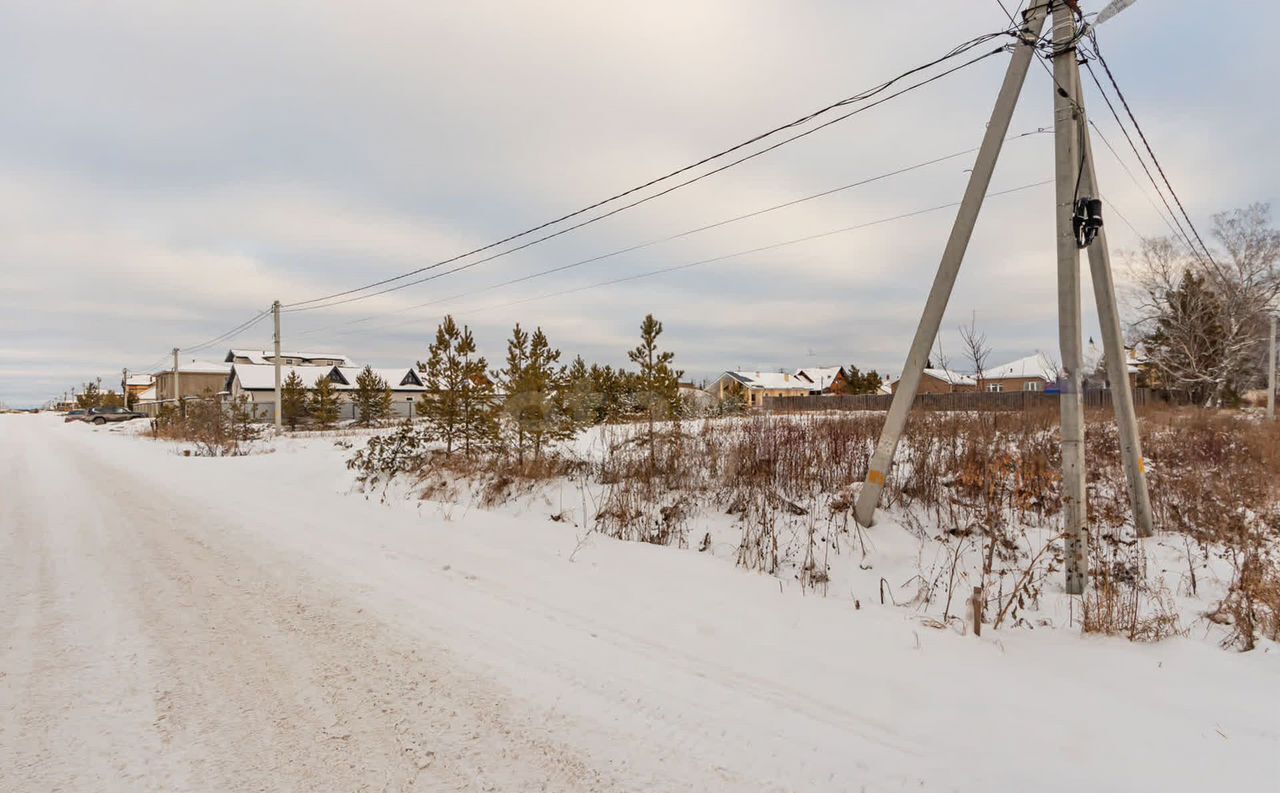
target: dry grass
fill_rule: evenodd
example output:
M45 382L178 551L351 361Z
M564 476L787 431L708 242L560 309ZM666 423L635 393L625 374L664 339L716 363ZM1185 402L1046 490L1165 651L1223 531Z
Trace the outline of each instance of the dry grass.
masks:
M398 472L441 472L479 482L482 503L493 506L516 498L550 478L570 477L595 486L595 529L624 540L688 546L692 522L699 514L726 513L741 531L734 557L741 566L771 574L792 574L806 587L825 591L835 556L865 552L864 536L849 515L884 419L879 413L843 413L690 421L658 433L650 450L648 435L627 426L603 428L603 453L586 462L550 455L531 468L520 468L501 454L445 461L414 448L397 448L394 434L362 451L352 463L373 480ZM1023 613L1036 611L1046 580L1061 567L1061 484L1056 412L920 413L910 419L880 505L921 538L921 562L910 603L946 618L979 586L985 595L984 611L997 624L1024 624ZM1182 409L1146 413L1140 423L1158 533L1181 536L1189 549L1231 561L1235 580L1213 619L1233 626L1233 645L1249 649L1261 635L1276 639L1280 624L1280 428L1240 414ZM1095 411L1086 420L1093 584L1083 603L1085 630L1152 641L1181 631L1169 592L1149 572L1132 528L1117 436L1109 412ZM709 533L694 540L705 551L713 541ZM1189 562L1190 590L1196 589L1196 564Z
M172 405L165 405L152 423L152 437L193 444L195 456L237 456L248 453L249 444L261 435L260 427L252 422L244 401L225 401L214 399L183 399L182 410Z

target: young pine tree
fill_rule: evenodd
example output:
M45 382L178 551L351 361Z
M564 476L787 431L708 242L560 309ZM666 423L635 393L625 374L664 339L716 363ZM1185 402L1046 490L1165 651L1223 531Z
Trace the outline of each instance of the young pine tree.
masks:
M595 388L591 370L587 366L581 355L575 357L566 371L563 389L565 407L575 427L584 427L599 423L599 407L601 400Z
M627 353L629 359L639 367L636 377L636 385L639 390L640 407L648 420L648 436L651 464L654 460L655 422L662 417L679 411L679 378L683 373L672 368L674 352L658 350L658 340L663 330L662 324L649 313L641 324L641 344Z
M730 383L723 391L723 396L717 407L717 414L723 416L736 416L746 412L748 402L746 389L742 384L735 381Z
M308 409L311 417L321 429L329 429L336 424L340 416L340 408L337 394L331 382L326 374L320 376L316 381L308 401Z
M490 448L498 441L499 429L494 384L488 375L486 358L478 355L474 339L468 327L463 325L461 338L454 351L461 362L463 387L460 397L460 405L462 409L462 450L467 456Z
M100 380L96 381L90 381L83 384L81 393L76 396L76 403L78 408L83 409L90 409L102 406L102 394Z
M428 390L419 403L419 412L427 422L427 437L443 442L449 454L459 446L467 455L493 441L497 433L497 424L493 409L493 384L486 375L486 360L477 354L474 339L468 327L459 328L451 316L446 316L439 327L424 367L423 378Z
M619 420L624 412L624 396L620 373L608 365L603 366L592 364L589 373L595 395L595 423L606 423Z
M289 425L290 430L296 430L298 422L306 418L308 410L308 397L305 384L297 372L293 370L283 381L281 385L281 398L282 420Z
M552 347L540 327L530 337L517 326L508 347L508 367L500 374L507 393L503 408L514 424L518 460L523 463L526 448L531 447L535 459L540 459L545 446L552 441L570 437L573 432L573 423L565 401L564 385L566 377L564 367L558 365L560 352Z
M358 423L364 426L370 426L387 420L391 413L391 393L386 381L371 369L367 364L356 378L356 389L353 395Z
M846 368L847 378L844 393L854 395L879 393L884 380L875 370L870 370L865 373L861 372L857 366L851 365Z
M518 461L523 464L526 445L526 428L521 416L524 407L523 382L524 374L529 358L529 336L517 322L513 329L512 336L508 341L505 368L494 373L497 384L503 395L503 410L511 422L511 441L515 448Z

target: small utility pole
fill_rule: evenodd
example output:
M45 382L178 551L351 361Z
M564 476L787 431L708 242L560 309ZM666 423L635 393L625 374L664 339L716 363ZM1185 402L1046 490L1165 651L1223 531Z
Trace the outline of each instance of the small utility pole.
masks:
M181 410L179 371L179 348L175 347L172 351L173 361L173 377L174 397L177 407Z
M281 324L280 315L281 305L279 300L275 300L272 305L272 309L274 321L274 424L277 431L282 430L282 371L281 348Z
M1269 420L1275 421L1276 417L1277 364L1277 315L1273 313L1270 318L1269 358L1267 414Z
M124 406L127 410L129 408L128 375L128 369L126 367L122 369L122 393L121 391Z
M1075 56L1076 16L1064 1L1053 7L1055 152L1059 333L1062 375L1059 381L1060 401L1066 589L1067 594L1083 594L1088 570L1085 467L1084 463L1083 372L1079 247L1074 223L1077 193L1084 164L1080 156L1080 128L1083 121L1077 110Z

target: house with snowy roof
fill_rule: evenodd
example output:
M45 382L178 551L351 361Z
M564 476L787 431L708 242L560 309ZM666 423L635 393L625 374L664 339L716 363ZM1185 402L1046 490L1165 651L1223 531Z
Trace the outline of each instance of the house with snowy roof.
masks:
M1083 356L1085 368L1085 383L1087 388L1109 389L1110 385L1109 377L1105 367L1105 355L1103 349L1090 337L1085 348ZM1136 388L1140 371L1147 363L1145 352L1138 346L1125 348L1126 367L1131 388Z
M295 366L334 366L351 367L355 366L354 362L344 354L329 352L293 352L281 351L282 365ZM234 364L275 365L275 351L250 349L230 349L224 359L225 363Z
M234 363L226 379L225 390L233 399L244 397L254 417L263 418L274 415L275 391L275 364ZM356 407L352 395L357 389L357 379L363 368L353 366L319 365L281 365L281 383L296 374L308 391L314 389L320 379L328 380L338 396L341 419L355 418ZM414 403L427 389L415 367L372 369L388 386L392 393L393 413L400 417L413 417Z
M928 367L923 370L917 389L917 394L933 394L967 392L973 392L977 390L977 380L970 376L946 368ZM900 380L890 383L890 392L896 393Z
M140 394L152 389L154 385L154 376L151 374L130 374L125 382L125 389L130 399L138 399Z
M842 393L848 383L848 378L843 366L833 367L805 367L796 370L795 376L806 380L812 384L812 391L821 394Z
M808 378L801 378L786 372L734 371L726 371L716 382L711 391L721 400L725 400L741 393L748 408L762 406L766 397L788 397L809 396L813 384Z
M838 393L848 381L843 367L808 367L789 372L784 370L774 372L752 371L726 371L709 390L719 399L723 400L734 394L742 393L748 407L763 406L765 397L794 397Z
M990 392L1025 391L1041 392L1058 380L1061 370L1057 363L1042 351L1001 365L986 368L979 376L983 390Z
M223 391L230 365L222 362L194 360L179 361L176 378L173 366L153 374L153 384L156 403L172 402L179 398L202 398L213 397Z

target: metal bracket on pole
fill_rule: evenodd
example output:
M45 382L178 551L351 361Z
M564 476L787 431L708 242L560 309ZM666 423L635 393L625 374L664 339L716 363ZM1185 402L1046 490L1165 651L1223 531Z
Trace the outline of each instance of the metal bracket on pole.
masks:
M894 397L855 507L855 518L862 526L870 526L912 404L915 398L930 349L934 343L1005 138L1048 13L1051 0L1036 0L1025 14L1025 22L1020 41L1015 47L936 275L895 391Z

